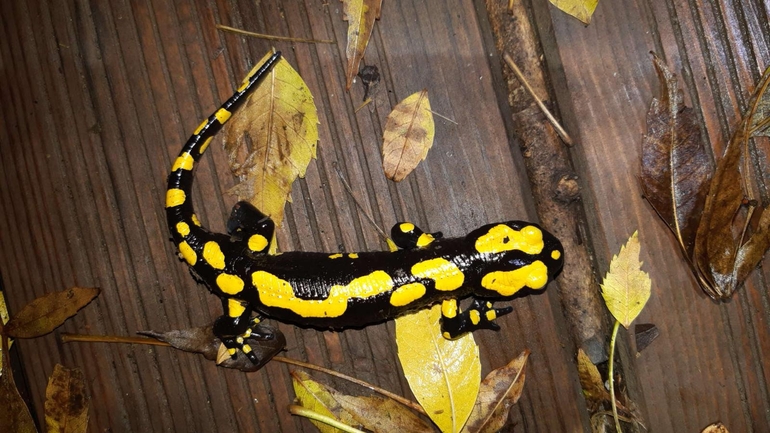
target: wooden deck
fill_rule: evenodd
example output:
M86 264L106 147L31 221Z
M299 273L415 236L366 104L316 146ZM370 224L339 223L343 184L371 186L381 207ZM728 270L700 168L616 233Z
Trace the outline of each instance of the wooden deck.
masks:
M57 362L84 370L91 402L89 431L139 432L160 431L316 431L307 421L291 416L286 409L294 397L287 365L275 363L252 375L221 369L198 357L170 349L145 346L58 343L59 331L130 336L143 329L168 330L203 325L221 313L218 300L192 280L169 242L164 213L165 178L172 161L193 128L225 99L243 76L272 45L281 51L308 84L320 111L318 158L295 186L278 239L283 250L352 251L384 248L334 172L337 166L351 182L355 195L383 228L406 218L427 229L457 237L484 223L509 219L538 219L518 144L513 138L501 61L490 36L485 3L406 0L385 2L365 59L380 68L382 78L371 105L355 113L364 92L359 83L347 94L344 77L346 28L337 0L245 1L7 1L0 2L0 277L12 313L39 295L73 286L101 286L102 295L55 334L16 344L30 401L41 420L47 379ZM637 357L622 356L627 389L651 432L696 432L718 420L734 432L770 432L770 365L763 354L770 353L770 303L766 270L758 270L728 304L714 304L698 289L669 231L642 197L637 179L641 141L648 104L659 88L648 52L657 51L680 77L688 104L696 107L706 137L719 156L763 69L770 63L770 5L766 1L602 0L589 27L554 9L546 0L532 0L531 6L556 107L576 144L569 151L581 189L587 231L579 234L594 253L596 275L605 275L611 255L638 228L645 270L651 273L654 294L638 321L656 324L662 335ZM576 346L564 317L558 289L516 301L514 313L502 319L502 332L477 332L485 374L526 349L532 350L524 395L511 412L511 432L591 431L575 364ZM287 356L332 368L408 396L396 357L392 322L358 331L320 332L279 324L288 341ZM382 176L379 145L386 116L399 99L427 87L433 110L456 121L458 125L436 118L436 143L425 161L403 183L395 185ZM224 192L235 184L220 146L215 146L197 172L194 201L204 223L220 231L235 199ZM332 44L269 42L220 32L217 23L262 33L336 41Z

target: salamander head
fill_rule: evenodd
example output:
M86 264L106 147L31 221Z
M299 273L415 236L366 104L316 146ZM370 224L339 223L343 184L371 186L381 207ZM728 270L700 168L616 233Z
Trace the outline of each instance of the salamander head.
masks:
M511 297L523 289L542 290L550 280L556 277L563 267L563 249L561 243L552 235L535 224L521 221L508 221L510 222L486 225L469 234L467 239L472 242L475 251L486 264L480 276L481 289L478 294L493 297Z

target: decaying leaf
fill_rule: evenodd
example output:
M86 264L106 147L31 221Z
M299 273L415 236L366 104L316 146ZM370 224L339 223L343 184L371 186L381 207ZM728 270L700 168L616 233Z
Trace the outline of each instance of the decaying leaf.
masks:
M167 343L173 347L184 351L201 354L208 360L216 361L219 366L235 369L246 372L257 371L276 355L284 349L286 342L284 335L278 329L263 323L259 323L253 334L264 335L273 335L272 339L265 340L249 339L248 343L260 361L257 365L247 358L242 352L238 351L235 360L227 354L220 363L220 350L223 346L220 339L213 334L212 325L187 329L163 332L147 331L139 331L138 334L148 336Z
M382 153L383 157L383 167L386 175L389 179L398 182L404 179L426 156L433 143L435 128L427 91L425 89L411 95L396 105L388 116L384 132Z
M290 197L292 183L298 177L304 177L309 162L316 157L316 146L318 138L318 115L311 93L302 79L283 57L276 64L260 86L256 88L243 106L226 125L224 147L228 156L231 170L241 181L229 191L241 200L247 200L263 213L271 217L277 226L282 222L285 203ZM256 65L262 65L272 53L268 53Z
M682 93L678 86L676 75L672 74L661 59L654 55L653 61L661 86L660 99L653 98L647 116L647 128L642 147L642 163L640 181L644 196L673 232L688 261L692 256L699 219L706 199L709 183L713 169L709 155L702 139L693 109L684 105Z
M470 332L457 340L447 340L441 334L439 323L441 315L441 304L428 309L399 317L396 321L396 340L398 348L398 355L406 378L414 395L432 420L442 432L458 432L467 420L474 406L479 389L481 368L479 358L479 350Z
M313 411L344 423L345 424L359 428L360 426L350 413L341 407L332 395L333 389L311 379L307 373L300 371L291 371L294 390L298 400L302 406ZM313 420L309 420L323 433L343 433L339 429L332 427L327 424Z
M660 334L659 329L653 324L636 324L634 330L637 354L641 352L651 344Z
M424 421L406 407L391 399L377 396L351 396L342 394L338 392L332 392L333 398L364 428L375 433L403 432L426 433L431 433L435 431L433 427Z
M8 368L9 363L6 350L2 350L0 354L2 358L3 371L0 377L0 432L29 433L36 433L37 431L35 424L27 406L16 388L12 373Z
M85 391L85 385L82 371L78 369L69 369L57 363L46 387L45 414L47 433L68 433L87 432L89 401Z
M587 25L590 24L591 18L595 10L599 0L550 0L551 3L559 9L568 14L576 18Z
M609 391L605 388L604 383L598 370L587 355L582 349L578 349L577 362L580 383L584 395L586 399L587 407L590 413L595 413L602 409L605 402L611 402L611 397Z
M0 290L0 319L3 325L7 323L9 319L9 313L8 315L7 305L5 301L4 292ZM0 374L3 374L3 369L2 356L0 356ZM13 341L9 340L9 350L12 345ZM0 351L2 351L1 347Z
M613 315L624 327L628 328L644 307L651 294L651 281L648 274L640 269L642 264L639 260L640 246L637 232L633 233L626 244L622 247L618 255L614 256L610 264L610 268L601 285L602 295L609 310Z
M524 370L530 352L526 350L508 364L489 373L481 383L477 399L472 412L462 432L467 433L492 433L500 431L507 420L510 407L518 401L522 393L526 376Z
M93 300L100 292L100 288L88 288L74 287L69 289L44 295L24 306L7 324L4 329L5 334L14 338L32 338L41 336L51 332L62 324L70 317Z
M698 227L693 261L702 280L704 289L713 299L722 300L729 298L761 260L770 245L770 212L761 212L757 226L751 229L748 223L757 217L753 213L757 210L750 204L745 212L744 204L751 203L754 195L752 191L751 170L747 168L748 149L749 141L757 131L764 131L763 125L770 121L768 105L770 97L766 96L770 80L770 67L764 74L749 102L747 110L731 138L717 167L710 187L702 217Z
M348 22L347 42L346 55L347 59L346 74L346 89L349 90L355 77L358 74L360 62L363 57L374 27L375 20L380 18L382 0L341 0L343 4L343 20Z
M729 433L729 432L725 425L720 422L717 422L706 427L701 433Z

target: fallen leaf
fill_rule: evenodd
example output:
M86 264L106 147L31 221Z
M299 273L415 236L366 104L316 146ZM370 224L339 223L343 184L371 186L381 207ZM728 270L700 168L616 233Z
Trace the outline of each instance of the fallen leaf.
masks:
M291 373L294 390L297 397L302 406L313 411L336 420L355 427L360 427L351 414L344 409L334 398L332 394L335 390L311 379L307 373L300 371L292 371ZM327 424L311 419L310 422L314 424L322 433L343 433L342 431Z
M727 145L723 156L719 161L709 191L700 223L698 227L693 260L704 284L704 289L714 300L724 300L729 298L761 260L770 245L770 212L761 212L756 228L752 231L748 229L749 221L756 217L752 205L746 212L744 203L751 203L753 196L751 189L751 170L741 170L741 165L746 163L748 142L753 137L751 125L757 126L768 122L768 115L766 90L770 84L770 67L764 74L749 102L747 110Z
M5 301L4 292L0 289L0 319L4 326L9 320L9 316L7 308L7 305ZM0 376L3 370L2 356L0 356ZM9 339L9 350L12 345L13 341ZM0 352L3 350L0 348Z
M167 343L177 349L202 355L208 360L217 361L217 365L246 372L250 372L258 370L284 349L286 342L284 335L278 329L260 322L252 334L270 335L274 337L268 340L252 338L246 340L261 362L257 364L252 363L242 352L238 351L235 359L232 359L227 351L223 361L219 362L220 352L224 346L219 338L213 334L212 325L187 329L162 332L150 331L137 331L138 334L148 336Z
M636 324L634 330L637 354L641 352L651 344L660 334L659 329L653 324Z
M682 93L678 87L676 75L671 73L661 59L653 54L653 61L661 86L660 99L653 98L647 116L647 132L644 137L642 148L642 161L640 182L644 196L673 232L687 260L692 257L699 220L704 205L713 168L709 154L702 140L696 116L693 109L684 105Z
M485 379L481 382L479 392L472 412L462 432L467 433L492 433L500 431L507 421L510 407L518 401L522 393L526 376L524 370L530 352L526 350L508 364L489 373Z
M349 90L355 77L356 77L359 71L359 65L367 46L373 30L375 20L380 18L382 0L341 0L343 4L343 20L348 22L347 42L346 55L347 59L346 74L346 89Z
M599 0L550 0L551 3L559 9L579 20L587 25L590 24L591 18L595 10Z
M281 58L241 108L225 126L224 148L228 156L231 170L241 181L229 192L238 196L238 200L247 200L265 214L271 217L277 226L281 224L286 201L290 201L291 185L297 177L304 177L308 164L316 155L316 146L318 139L318 115L311 93L300 76L285 59ZM256 65L262 65L272 53L268 53Z
M595 413L602 410L604 402L611 402L611 396L608 390L604 387L604 382L597 368L591 361L587 354L582 349L578 349L577 362L579 379L583 393L585 397L588 409L590 413Z
M74 433L87 431L88 421L89 400L85 391L84 375L80 369L69 369L57 363L46 387L45 414L47 433Z
M406 407L391 399L377 396L351 396L342 394L338 392L332 392L333 398L364 428L375 433L401 432L430 433L435 431L433 427L424 421Z
M396 321L396 340L398 348L398 355L406 378L413 393L430 418L442 432L458 432L466 422L474 406L479 389L481 368L479 358L479 349L470 333L454 340L447 340L441 334L439 323L441 315L441 304L428 309L399 317Z
M642 264L639 260L640 246L637 232L633 233L626 244L622 247L618 255L614 256L610 264L610 268L601 285L602 295L609 310L613 315L624 327L628 328L632 322L642 310L650 296L651 290L651 281L648 274L640 269Z
M426 89L411 95L396 105L388 116L384 132L382 153L383 157L383 167L386 175L389 179L398 182L404 179L427 155L428 151L432 146L435 133L435 128L429 100Z
M9 361L6 350L0 351L3 362L2 374L0 376L0 432L29 433L36 433L37 430L29 409L16 388L12 373L8 367Z
M720 422L718 422L708 426L704 429L703 429L701 433L729 433L729 432L725 425Z
M5 334L14 338L32 338L41 336L51 332L92 301L100 292L100 288L88 288L74 287L69 289L44 295L26 305L13 317L9 321L4 329Z

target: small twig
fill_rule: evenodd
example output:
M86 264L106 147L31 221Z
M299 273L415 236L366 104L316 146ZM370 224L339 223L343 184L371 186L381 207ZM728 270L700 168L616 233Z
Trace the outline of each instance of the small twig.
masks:
M433 114L442 118L456 125L460 125L455 121L445 116L432 110L427 110L429 111Z
M350 433L364 433L364 432L341 422L333 418L321 414L299 405L291 405L287 408L291 414L305 417L309 419L324 423L337 429Z
M546 107L542 101L536 94L508 53L504 53L504 59L509 66L513 71L519 80L530 94L553 126L563 141L568 145L572 145L573 143L572 139Z
M358 107L353 111L356 113L363 108L372 102L372 99L369 97Z
M334 168L344 187L348 193L352 198L354 202L361 212L374 227L377 232L383 239L387 244L389 238L382 228L380 228L359 202L353 193L352 189L347 181L335 163Z
M171 346L169 343L152 338L146 337L111 336L109 335L92 335L80 334L60 333L60 339L61 343L78 342L115 343L134 344L143 344L159 346Z
M319 40L298 38L279 36L256 33L243 30L223 25L217 24L216 26L218 29L253 37L265 39L269 40L284 41L296 42L311 43L321 43L332 44L336 41L328 40Z

